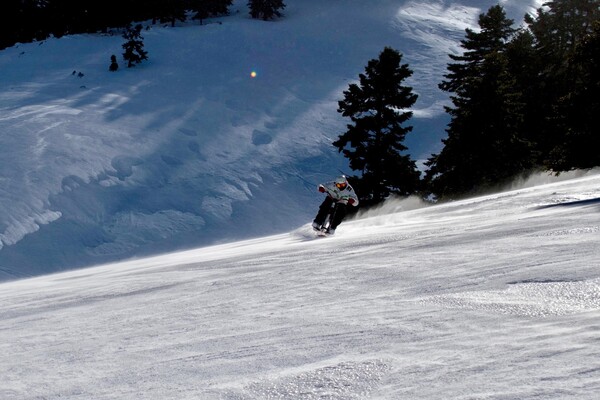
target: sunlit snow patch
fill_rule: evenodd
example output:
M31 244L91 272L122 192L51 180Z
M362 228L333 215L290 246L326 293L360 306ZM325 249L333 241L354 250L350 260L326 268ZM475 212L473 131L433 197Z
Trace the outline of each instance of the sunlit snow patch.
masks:
M548 237L557 236L575 235L580 234L591 234L600 233L600 226L589 226L585 227L576 228L568 229L563 229L540 233L531 236L538 237L550 236Z
M396 24L403 32L405 36L436 50L442 54L459 53L459 46L458 41L467 28L477 30L477 17L481 10L477 8L454 4L449 6L439 3L425 3L412 1L406 4L399 9L396 16Z
M487 311L495 313L532 317L542 317L566 315L581 312L600 309L600 278L586 281L531 281L513 282L507 289L498 291L477 291L435 296L422 299L424 303L432 303L447 308Z
M341 400L364 399L378 386L381 380L388 372L389 366L381 360L368 360L360 362L343 362L333 365L303 372L296 375L286 376L272 380L267 380L251 383L245 389L243 394L232 393L228 394L223 398L230 400L237 399L301 399L309 400L318 399Z

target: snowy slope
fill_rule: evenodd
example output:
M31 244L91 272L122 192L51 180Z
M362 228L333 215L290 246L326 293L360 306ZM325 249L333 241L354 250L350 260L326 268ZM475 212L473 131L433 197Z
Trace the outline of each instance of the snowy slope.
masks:
M178 399L428 399L596 399L600 390L600 279L598 242L600 233L600 174L448 204L370 217L343 223L334 237L316 240L307 224L290 233L13 282L0 284L0 399Z
M121 54L121 35L78 35L19 45L0 52L0 279L13 278L212 243L277 233L302 225L313 216L320 199L313 189L317 183L347 170L347 163L330 144L344 129L346 122L335 110L344 90L387 45L404 52L404 59L415 72L410 82L420 97L415 109L414 130L406 140L413 158L421 160L438 151L446 120L441 107L447 99L437 88L446 67L448 53L457 51L466 27L476 27L477 15L496 3L492 1L423 2L390 0L308 0L288 2L284 18L269 22L250 20L245 0L236 1L231 16L213 20L201 27L196 22L173 28L156 26L142 32L150 60L133 69L122 68L116 73L107 72L111 54ZM502 1L510 15L517 21L539 1Z

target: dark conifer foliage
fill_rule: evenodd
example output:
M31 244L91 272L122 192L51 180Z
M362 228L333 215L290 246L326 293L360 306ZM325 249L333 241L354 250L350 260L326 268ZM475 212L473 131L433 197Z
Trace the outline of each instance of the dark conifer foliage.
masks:
M512 20L507 19L502 6L494 6L479 18L480 32L466 29L466 38L461 43L465 51L461 56L449 55L454 63L448 65L448 73L439 88L450 93L453 106L445 108L452 118L447 129L448 138L443 141L445 146L439 154L432 157L427 164L430 168L426 177L432 192L441 197L475 193L503 182L530 167L531 155L528 143L523 139L522 132L524 103L515 78L510 71L508 57L506 53L508 41L513 33Z
M250 9L250 14L252 18L257 19L269 20L275 17L282 17L281 9L282 11L286 6L282 0L249 0L248 5Z
M106 32L111 28L123 28L136 21L143 21L151 19L153 23L159 22L168 23L173 27L177 21L186 22L188 11L194 12L197 18L204 18L227 14L233 0L0 0L0 14L5 20L11 22L0 25L0 50L13 45L18 42L26 43L35 40L43 40L52 35L58 37L70 34L102 32Z
M61 37L67 34L70 34L82 32L82 26L86 26L87 19L83 3L76 0L54 0L45 4L45 13L52 23L50 27L50 33L57 37Z
M545 167L552 169L565 170L570 168L564 163L568 160L563 157L564 136L568 127L564 125L565 120L561 114L567 109L563 106L572 88L579 85L581 70L568 65L574 61L574 54L578 45L592 30L593 22L600 20L600 0L555 0L544 4L542 8L538 9L535 17L528 15L525 19L534 39L533 46L536 56L534 62L536 73L529 78L536 85L536 99L528 113L535 121L538 149Z
M179 21L184 22L186 19L186 14L187 0L163 0L157 4L159 4L159 18L160 22L165 23L170 23L173 28L178 20Z
M123 54L123 58L128 62L128 69L140 63L144 60L147 60L147 53L144 49L143 38L141 35L142 24L138 24L134 27L130 26L124 31L123 38L127 41L122 46L125 51Z
M32 27L26 20L26 16L34 16L32 10L28 10L28 5L20 0L4 0L0 2L0 13L6 21L11 21L11 23L5 23L0 24L0 49L10 46L19 41L30 41L34 34ZM27 40L22 40L27 37Z
M563 133L563 140L556 145L549 158L549 166L555 171L567 171L573 169L592 168L600 165L600 19L593 24L592 32L583 38L574 49L568 60L567 73L570 78L571 84L566 95L560 98L556 108L557 112L555 120L559 128Z
M404 125L413 115L408 109L416 103L417 95L412 92L412 88L402 83L413 74L407 64L401 64L402 55L392 48L386 47L377 58L369 61L364 74L359 74L359 84L351 84L344 94L344 100L340 101L338 112L351 119L352 124L347 125L347 129L333 145L348 158L351 170L362 172L362 176L352 180L364 205L377 204L391 194L407 195L415 192L418 188L420 174L410 156L401 154L408 149L403 144L406 135L413 127Z
M149 1L144 2L142 8L138 0L86 0L88 4L87 12L90 23L86 28L86 32L105 32L110 28L119 28L128 26L133 21L138 21L145 20L150 18L148 11L150 8Z
M190 0L189 5L190 9L195 13L192 19L197 19L201 21L207 18L214 17L222 15L229 15L229 8L232 4L232 0Z
M545 3L537 12L537 16L526 15L525 20L536 39L536 45L539 57L543 58L544 64L549 67L564 65L565 59L585 36L591 32L593 21L600 19L600 2L596 0L554 0Z
M109 28L125 27L132 21L138 21L150 18L149 13L151 3L156 0L7 0L1 0L0 5L0 15L12 23L0 25L0 49L13 45L18 42L30 42L34 40L42 40L51 35L58 37L68 34L95 32L104 32Z
M508 60L508 72L515 80L515 90L521 93L521 99L524 104L522 127L520 134L523 140L529 142L531 146L531 164L539 168L543 165L547 152L543 151L542 145L546 140L542 132L540 116L546 113L545 106L539 99L544 83L539 78L539 65L537 56L534 46L534 37L528 29L520 29L508 44L505 52Z

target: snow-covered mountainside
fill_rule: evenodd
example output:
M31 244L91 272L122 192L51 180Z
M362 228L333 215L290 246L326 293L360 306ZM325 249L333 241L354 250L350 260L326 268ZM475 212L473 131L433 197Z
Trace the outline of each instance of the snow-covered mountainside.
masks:
M409 82L420 96L415 108L414 131L406 138L413 158L419 161L438 151L446 120L442 107L447 97L437 89L451 52L457 52L466 27L477 27L477 16L496 2L467 0L423 2L391 0L317 0L289 1L283 18L269 22L249 19L245 0L235 1L231 16L172 28L156 26L142 32L149 60L134 68L108 72L111 54L121 55L123 39L120 35L77 35L18 45L0 52L0 279L21 277L142 255L282 232L301 225L312 217L320 199L314 189L317 183L347 170L347 163L330 144L345 128L346 121L335 110L344 90L364 71L364 66L388 45L398 49L415 74ZM517 22L540 1L507 0L502 3Z
M550 399L595 400L600 392L600 347L597 340L600 321L600 174L448 204L372 216L342 223L334 237L317 239L307 224L285 234L0 284L0 398L13 400L36 399L178 399L328 399L332 400L399 399Z

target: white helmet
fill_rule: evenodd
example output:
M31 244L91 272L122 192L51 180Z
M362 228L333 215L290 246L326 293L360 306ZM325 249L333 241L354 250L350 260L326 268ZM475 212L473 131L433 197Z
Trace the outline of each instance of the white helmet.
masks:
M334 180L335 184L338 189L343 190L348 186L348 182L346 177L345 175L341 175Z

